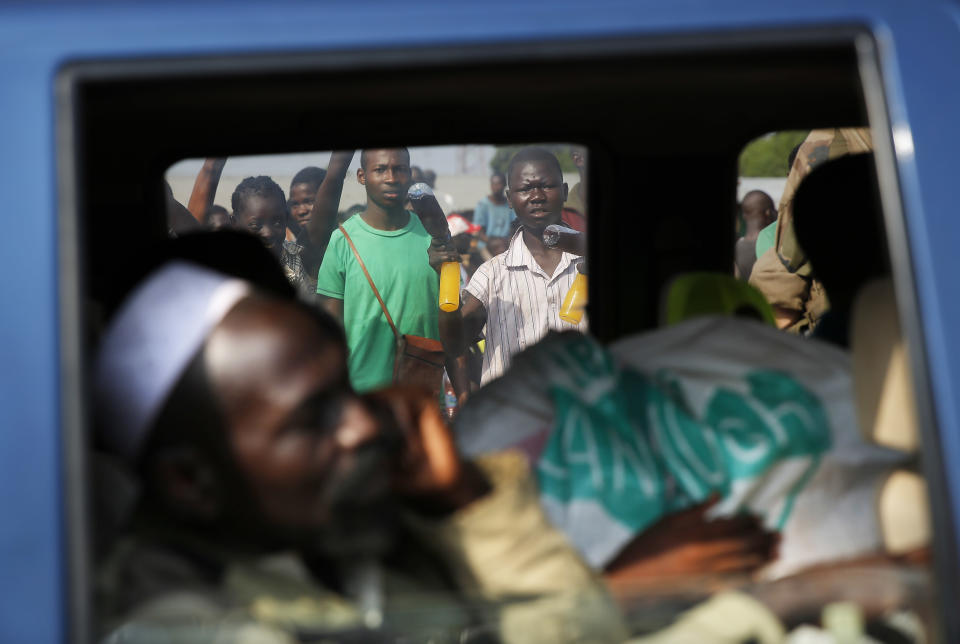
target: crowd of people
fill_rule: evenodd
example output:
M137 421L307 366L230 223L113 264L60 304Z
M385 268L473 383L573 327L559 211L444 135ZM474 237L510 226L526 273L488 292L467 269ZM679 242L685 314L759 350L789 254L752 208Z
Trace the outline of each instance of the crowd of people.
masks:
M407 149L362 150L356 179L365 189L367 201L338 212L343 183L354 153L334 152L327 168L306 167L293 176L287 197L280 186L268 176L247 177L233 191L230 213L213 202L225 159L208 159L199 173L187 208L198 224L214 231L232 227L258 235L280 264L303 300L323 308L342 324L347 336L351 383L360 393L385 386L393 380L396 357L396 333L443 342L445 367L460 405L481 383L506 371L513 354L538 342L549 330L586 329L586 320L573 326L558 319L558 310L576 275L577 256L544 246L540 238L546 225L563 224L585 232L585 150L576 146L570 156L581 173L581 182L568 191L558 158L544 148L529 147L516 156L505 174L496 172L490 176L490 193L481 197L474 209L447 213L449 237L434 241L411 210L406 194L411 185L423 182L435 189L436 173L411 164ZM437 310L436 270L445 260L461 263L462 307L448 315ZM196 228L191 221L185 228L170 218L170 232L178 235Z
M670 479L671 451L655 439L649 447L661 461L657 519L621 539L625 545L603 565L587 562L576 538L591 530L562 531L541 496L543 439L467 457L442 412L444 378L450 381L458 408L465 410L496 382L507 383L517 358L546 339L588 333L587 316L565 319L559 314L583 267L584 256L547 240L546 228L559 225L573 238L587 234L587 151L575 146L570 154L581 181L569 189L556 153L533 145L519 150L471 211L447 212L442 231L419 214L410 187L425 183L436 197L436 174L413 166L407 148L360 150L356 179L364 188L367 202L340 211L341 194L355 151L334 151L326 169L307 167L295 175L287 193L269 175L248 177L235 186L229 210L213 203L225 159L206 159L185 207L167 190L169 253L126 298L100 338L94 385L98 449L134 483L135 498L100 545L96 597L101 633L106 641L314 641L601 642L782 641L785 615L807 617L814 604L793 592L800 581L716 594L651 635L626 620L610 589L682 575L734 574L742 581L777 558L778 534L756 516L720 516L711 494L729 493L729 485L671 496L685 481ZM574 342L571 357L584 375L575 383L584 419L633 414L650 394L603 398L623 383L598 379L602 370ZM785 226L769 196L755 191L743 198L744 237L736 242L736 275L753 283L760 265L757 248L764 228ZM443 265L460 264L460 302L449 311L438 307ZM880 613L902 597L877 583L857 597ZM487 396L487 422L501 438L515 431L496 412L503 399ZM564 401L556 383L540 387L551 415L561 419ZM571 482L584 453L570 443ZM523 392L512 392L510 404L523 409ZM116 498L119 485L112 483L99 496ZM620 489L613 469L598 471ZM829 583L846 573L818 572Z

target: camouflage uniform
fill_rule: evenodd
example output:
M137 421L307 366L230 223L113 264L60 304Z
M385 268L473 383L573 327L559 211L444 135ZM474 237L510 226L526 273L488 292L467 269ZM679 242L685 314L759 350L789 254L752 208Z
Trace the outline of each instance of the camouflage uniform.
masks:
M786 329L798 333L807 333L815 327L820 318L830 307L823 286L813 276L812 268L804 252L798 245L793 225L793 201L797 188L805 177L815 168L826 161L846 155L871 152L873 148L871 134L865 127L812 130L800 147L789 174L779 206L775 245L757 259L748 282L762 292L772 306L799 314L799 318Z
M476 459L493 486L491 493L444 520L407 516L408 544L385 562L382 577L383 610L388 634L405 634L404 642L458 642L486 632L505 642L621 642L627 638L623 623L599 576L587 566L544 515L524 456L517 452L505 452ZM338 641L337 632L362 629L362 613L351 601L321 585L296 553L261 556L232 552L158 521L120 542L97 574L97 603L104 642L253 642L275 644L303 641Z

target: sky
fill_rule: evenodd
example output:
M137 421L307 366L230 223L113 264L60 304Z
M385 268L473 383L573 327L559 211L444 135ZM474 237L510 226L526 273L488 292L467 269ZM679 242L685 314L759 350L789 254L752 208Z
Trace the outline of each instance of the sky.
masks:
M495 147L490 145L465 146L454 145L410 148L412 165L417 165L424 169L432 169L440 175L461 174L472 174L484 176L490 172L489 161L493 156ZM281 176L291 176L301 169L312 165L325 168L329 162L330 152L229 157L223 171L224 176L247 176L263 174ZM202 164L203 159L189 159L176 163L168 169L168 177L196 176ZM461 172L461 155L467 154L467 172ZM359 164L359 155L355 155L350 172L354 171Z

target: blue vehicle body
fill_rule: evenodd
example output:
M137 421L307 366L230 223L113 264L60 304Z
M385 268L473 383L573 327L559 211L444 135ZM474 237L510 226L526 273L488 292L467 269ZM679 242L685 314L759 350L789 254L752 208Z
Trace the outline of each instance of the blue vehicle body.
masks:
M908 244L893 244L897 286L915 294L913 342L922 342L924 373L945 471L946 493L933 512L947 515L960 535L960 466L960 418L960 301L954 289L960 269L960 219L954 211L960 130L954 122L960 109L958 5L944 0L906 3L895 0L799 0L786 2L686 0L562 1L489 1L470 3L422 2L264 3L41 3L0 7L0 157L5 235L0 235L0 340L0 604L0 642L52 642L70 640L67 518L61 426L64 415L61 393L76 375L61 353L61 233L58 222L58 147L56 85L62 67L76 61L154 59L413 47L442 49L450 45L548 42L582 39L751 33L796 28L859 27L872 34L879 50L879 85L890 131L888 157L899 185L883 185L888 206L902 207L903 218L895 220Z

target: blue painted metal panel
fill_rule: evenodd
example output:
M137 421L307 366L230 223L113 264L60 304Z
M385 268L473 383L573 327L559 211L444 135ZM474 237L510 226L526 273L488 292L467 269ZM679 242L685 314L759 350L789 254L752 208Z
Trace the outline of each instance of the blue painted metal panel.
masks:
M955 534L960 534L960 450L960 343L954 321L960 313L960 301L956 296L956 278L960 264L957 245L960 240L960 220L956 215L956 194L953 167L960 136L951 115L960 105L960 87L951 80L960 61L960 34L955 17L955 6L944 4L927 11L917 13L904 5L888 18L889 32L881 41L885 83L916 287L918 292L921 322L927 346L928 369L940 432L941 457L944 461Z
M263 53L552 40L710 32L858 23L876 29L883 51L882 67L893 128L897 133L897 154L936 403L946 461L960 464L960 335L952 331L960 317L960 302L952 287L960 268L960 219L956 214L956 163L960 132L953 121L960 112L960 84L954 82L960 56L957 8L950 3L883 0L803 0L794 2L690 0L593 1L556 0L550 3L492 0L480 3L419 2L267 3L35 3L0 8L0 183L7 234L0 236L0 339L0 517L0 642L60 642L66 637L58 422L57 283L53 81L62 64L76 60ZM956 517L960 517L960 468L948 471Z
M0 642L57 641L62 632L62 594L60 477L58 403L56 247L51 88L49 64L12 59L8 53L0 59L0 139L2 143L2 192L8 195L3 210L9 233L0 237L0 336L3 340L0 356L0 495L0 630Z

